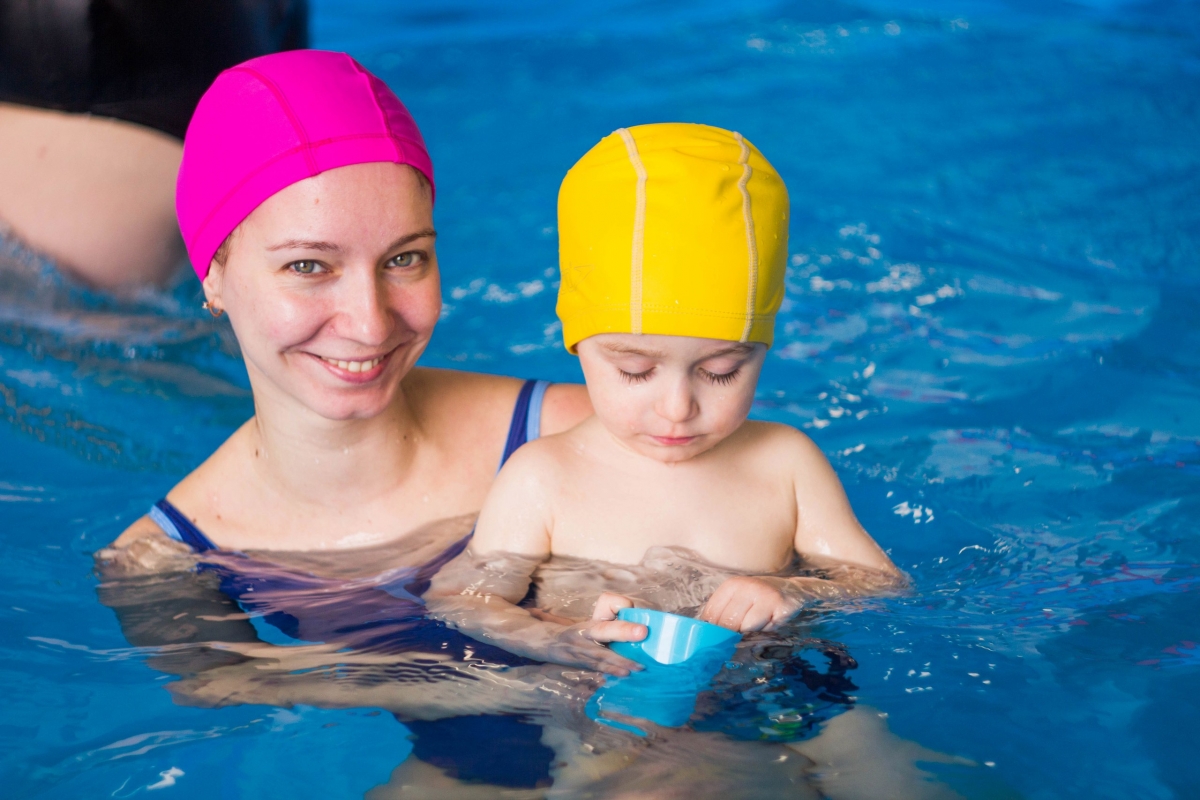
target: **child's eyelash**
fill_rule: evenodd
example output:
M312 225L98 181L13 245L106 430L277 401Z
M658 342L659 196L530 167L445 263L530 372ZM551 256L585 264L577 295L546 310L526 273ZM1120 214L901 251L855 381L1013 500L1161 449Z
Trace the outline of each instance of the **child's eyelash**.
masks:
M649 379L653 369L638 373L632 373L622 370L618 370L621 376L624 381L631 384L642 383Z
M711 382L718 385L729 385L737 378L740 373L741 368L739 367L727 373L721 374L716 374L702 369L701 371L705 378Z

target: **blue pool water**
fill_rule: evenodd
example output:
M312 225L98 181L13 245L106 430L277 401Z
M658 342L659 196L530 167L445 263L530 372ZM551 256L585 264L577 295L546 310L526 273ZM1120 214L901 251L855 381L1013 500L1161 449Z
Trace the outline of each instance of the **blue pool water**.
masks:
M1194 2L1042 1L601 3L317 1L313 21L316 45L349 51L391 83L422 125L438 171L437 223L447 312L424 363L557 379L579 379L576 364L558 346L555 319L555 193L563 172L596 140L619 126L666 120L701 121L742 131L773 161L790 186L792 209L790 290L754 413L804 428L833 460L865 525L913 579L911 594L821 615L816 634L852 652L857 701L881 712L897 735L978 764L928 767L964 797L1189 798L1200 790L1200 360L1200 6ZM181 707L97 598L91 553L115 537L251 413L243 373L225 334L200 317L192 282L169 294L116 303L45 283L31 302L26 286L0 274L0 783L5 797L358 797L386 780L411 749L404 727L374 708Z

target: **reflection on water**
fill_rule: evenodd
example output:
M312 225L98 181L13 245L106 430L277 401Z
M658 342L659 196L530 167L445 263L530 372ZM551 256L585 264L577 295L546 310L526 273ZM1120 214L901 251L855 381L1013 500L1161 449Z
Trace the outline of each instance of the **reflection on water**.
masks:
M230 361L239 353L230 329L199 310L199 289L182 266L174 290L139 289L120 297L94 292L58 270L52 261L27 247L9 231L0 226L0 353L0 414L6 422L40 442L66 449L89 461L136 469L158 462L169 469L181 469L191 462L175 453L161 454L148 447L143 432L129 430L130 407L124 401L130 395L179 396L222 401L244 408L248 396L240 367Z

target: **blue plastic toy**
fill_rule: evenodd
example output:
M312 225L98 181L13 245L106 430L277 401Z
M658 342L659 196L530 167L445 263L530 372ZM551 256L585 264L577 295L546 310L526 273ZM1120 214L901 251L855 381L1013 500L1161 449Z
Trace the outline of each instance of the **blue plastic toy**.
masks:
M644 719L665 727L678 727L687 723L694 709L697 695L708 688L712 679L734 652L741 634L702 621L650 609L623 609L618 614L619 619L646 625L649 633L643 641L612 643L611 648L621 655L644 665L645 669L622 678L610 677L588 702L585 713L594 721L644 736L645 732L633 725L609 717L613 714Z

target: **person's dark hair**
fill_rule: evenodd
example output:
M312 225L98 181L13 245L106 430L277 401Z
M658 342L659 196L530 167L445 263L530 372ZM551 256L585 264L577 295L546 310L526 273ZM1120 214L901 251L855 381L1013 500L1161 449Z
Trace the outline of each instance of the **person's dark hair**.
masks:
M228 257L232 239L236 230L229 234L221 244L213 256L213 260L223 268L225 267Z

